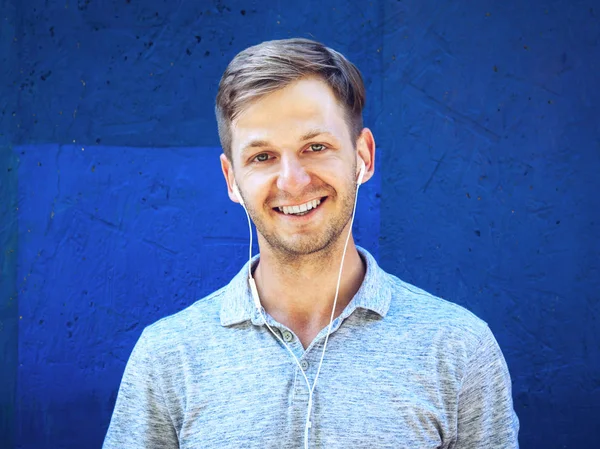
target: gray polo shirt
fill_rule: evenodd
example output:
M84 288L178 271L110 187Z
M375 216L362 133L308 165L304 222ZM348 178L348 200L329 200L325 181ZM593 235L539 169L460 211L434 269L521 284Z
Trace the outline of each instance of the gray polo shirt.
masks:
M486 323L460 306L431 295L383 271L367 251L358 248L368 267L362 286L340 316L334 322L314 397L309 447L314 448L512 449L518 447L519 421L513 409L510 376L502 352ZM290 354L270 332L255 308L249 291L246 265L228 285L182 311L145 328L127 364L103 449L154 448L303 448L309 388ZM305 351L292 331L267 316L269 323L291 347L312 385L328 328L323 329Z

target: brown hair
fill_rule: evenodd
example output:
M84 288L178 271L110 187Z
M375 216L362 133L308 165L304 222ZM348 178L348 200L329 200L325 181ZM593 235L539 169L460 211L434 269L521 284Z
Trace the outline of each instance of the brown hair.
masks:
M312 75L321 77L329 86L346 111L346 119L350 128L351 138L355 142L363 127L362 113L365 103L365 90L362 77L358 69L340 53L318 42L301 38L267 41L255 46L250 47L236 55L226 69L220 81L215 107L219 136L224 153L231 162L231 124L244 108L251 102L260 97L278 90L303 77Z

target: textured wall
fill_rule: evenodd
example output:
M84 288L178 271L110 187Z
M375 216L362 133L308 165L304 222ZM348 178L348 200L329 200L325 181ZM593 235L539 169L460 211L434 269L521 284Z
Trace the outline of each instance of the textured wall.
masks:
M10 130L14 127L13 114L16 110L18 95L12 82L16 82L15 67L19 64L14 46L15 26L17 22L17 11L14 4L8 0L0 0L0 81L0 173L0 448L10 448L14 445L15 428L17 371L18 357L18 310L16 286L17 276L18 227L17 218L18 174L16 158L11 149L12 138Z
M305 2L263 4L259 2L95 0L1 0L2 68L0 131L1 244L0 313L0 446L37 449L100 447L126 360L144 325L184 307L223 284L238 270L248 253L244 212L227 200L218 160L219 149L213 110L217 82L228 61L241 49L263 40L293 36L315 37L349 56L363 71L369 95L365 121L373 129L378 145L377 177L361 192L356 227L358 241L376 254L385 269L442 297L464 305L489 323L502 347L513 377L515 406L521 420L521 448L592 448L592 428L600 411L600 352L598 335L600 203L596 175L600 170L600 94L596 81L600 66L600 8L591 1L473 2L425 1Z
M403 21L400 27L384 25L384 90L394 94L382 97L384 112L377 128L384 135L381 246L383 266L413 283L462 304L488 321L504 351L514 380L514 396L522 427L521 440L523 448L578 448L598 446L590 437L600 415L600 309L600 181L600 92L597 75L600 71L600 5L582 1L526 2L499 2L439 4L434 10L423 6L407 12L405 2L397 3L383 14L386 24L396 16Z

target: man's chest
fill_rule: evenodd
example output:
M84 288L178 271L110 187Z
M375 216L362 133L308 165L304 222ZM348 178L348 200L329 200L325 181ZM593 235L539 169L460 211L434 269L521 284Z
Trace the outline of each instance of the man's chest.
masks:
M443 381L435 370L416 369L414 360L404 366L375 357L370 364L363 358L345 359L343 365L331 360L324 364L313 397L309 435L309 448L359 447L372 448L433 448L446 447L454 431L454 403L449 398L456 397L451 383ZM223 364L202 372L189 371L178 412L181 425L179 430L180 448L215 447L302 448L309 401L309 387L300 369L286 359L277 364L256 360L254 364ZM302 365L311 387L319 361L308 358Z

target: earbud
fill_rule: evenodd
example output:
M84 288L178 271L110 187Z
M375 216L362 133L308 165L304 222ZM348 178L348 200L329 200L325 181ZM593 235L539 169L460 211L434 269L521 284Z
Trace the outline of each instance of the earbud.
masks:
M362 182L366 168L364 161L361 158L360 160L361 166L359 174L357 180L357 185L361 185L362 183Z
M232 191L233 189L234 194L242 206L243 207L245 208L245 205L243 201L241 193L240 193L236 183L234 182L233 187Z
M256 308L260 313L262 307L254 278L249 276L248 280L251 291L251 295L253 299Z

